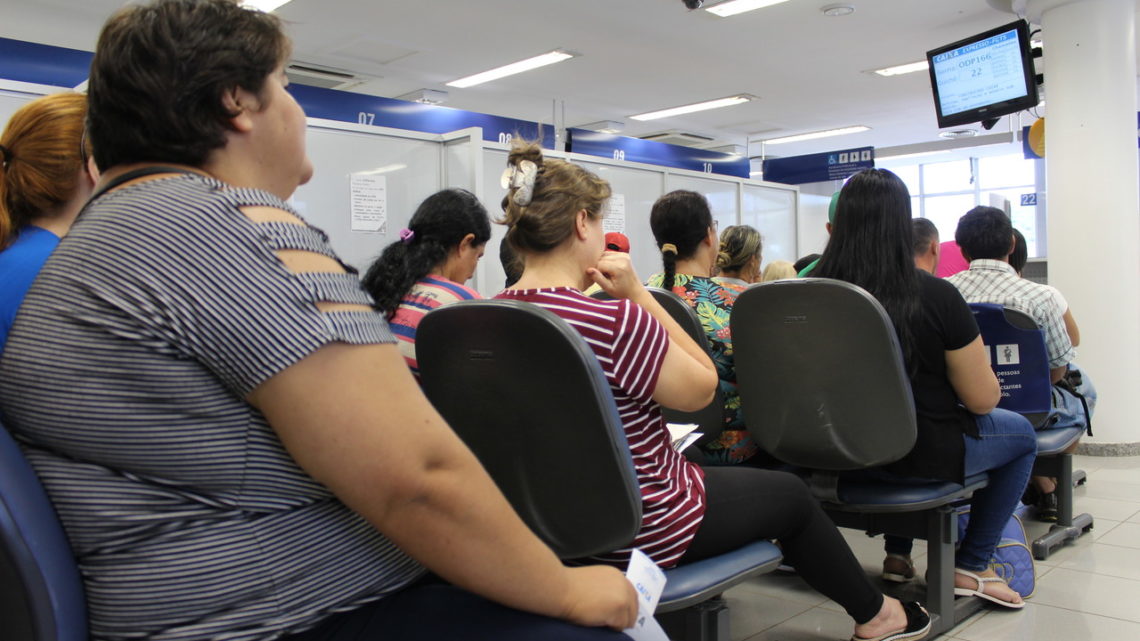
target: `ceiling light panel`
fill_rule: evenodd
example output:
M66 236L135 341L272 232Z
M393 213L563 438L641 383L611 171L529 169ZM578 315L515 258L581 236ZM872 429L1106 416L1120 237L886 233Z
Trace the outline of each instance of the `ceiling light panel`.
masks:
M788 0L730 0L706 8L705 10L721 17L728 17L751 11L786 2Z
M768 145L798 142L828 137L843 135L861 132L870 130L870 127L860 125L821 131L770 139L761 141Z
M928 69L928 62L924 60L916 62L904 64L886 68L874 70L874 73L884 76L890 76L901 75L920 71L924 71Z
M726 107L740 104L754 100L754 96L743 94L734 96L687 105L630 116L631 120L648 121L707 110Z
M465 88L538 68L573 58L577 54L556 50L544 54L503 66L446 83L450 87Z

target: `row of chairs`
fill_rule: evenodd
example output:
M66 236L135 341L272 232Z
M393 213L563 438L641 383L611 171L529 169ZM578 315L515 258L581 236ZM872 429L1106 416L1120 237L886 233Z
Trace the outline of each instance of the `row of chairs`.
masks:
M929 568L925 600L939 634L979 609L981 600L953 598L953 552L957 534L954 505L988 482L982 474L963 483L893 484L870 480L840 481L838 472L877 466L904 456L916 440L913 402L894 331L882 307L862 289L837 281L807 279L772 283L748 289L738 298L732 320L740 391L754 436L770 454L802 469L837 525L928 540ZM491 300L459 303L430 313L420 325L417 349L425 393L483 463L522 518L564 559L576 558L620 548L633 539L641 520L640 492L623 431L609 387L591 350L574 330L550 311L518 301ZM71 551L45 493L14 441L0 428L0 620L5 621L5 637L17 641L83 641L87 637L82 588ZM757 542L727 554L670 570L658 611L672 639L728 640L728 613L720 593L750 577L773 570L782 559L778 548L769 542ZM1081 529L1084 523L1071 517L1070 457L1056 454L1062 490L1064 527ZM689 307L660 289L653 294L703 342L704 336ZM719 425L719 406L715 421L698 419L711 439Z

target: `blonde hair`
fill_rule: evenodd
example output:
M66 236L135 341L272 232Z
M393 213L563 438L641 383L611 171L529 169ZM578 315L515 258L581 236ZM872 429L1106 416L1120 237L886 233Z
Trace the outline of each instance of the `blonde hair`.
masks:
M65 203L74 195L78 185L76 177L86 160L86 151L80 148L86 144L83 134L87 108L86 96L78 93L59 93L36 99L23 106L14 113L0 137L0 146L4 147L0 159L0 248L6 247L20 228L52 209Z
M760 232L748 225L738 225L725 228L721 233L716 265L721 272L738 272L744 268L750 259L760 255L762 248L762 238Z
M773 260L763 269L761 282L767 282L777 280L795 278L797 275L792 262L784 260Z
M508 159L508 165L516 168L524 161L534 162L538 169L529 203L521 205L516 202L516 192L523 188L512 186L503 201L504 217L496 222L508 225L506 241L516 253L543 253L555 248L572 234L576 212L584 209L592 219L603 216L602 208L613 192L607 182L581 166L559 159L545 159L538 141L526 141L515 138Z

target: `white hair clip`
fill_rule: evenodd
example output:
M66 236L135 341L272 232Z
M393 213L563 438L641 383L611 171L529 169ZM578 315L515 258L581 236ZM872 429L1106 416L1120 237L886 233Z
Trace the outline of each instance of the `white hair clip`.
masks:
M512 200L516 205L521 206L529 205L533 197L533 192L538 171L538 166L531 160L522 160L517 165L513 165L505 169L501 178L501 185L503 189L515 189Z

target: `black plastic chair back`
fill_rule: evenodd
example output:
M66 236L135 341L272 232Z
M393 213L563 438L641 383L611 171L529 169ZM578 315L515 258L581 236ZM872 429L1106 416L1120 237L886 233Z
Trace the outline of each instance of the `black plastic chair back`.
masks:
M0 626L3 630L2 638L12 641L85 641L87 637L86 608L81 580L71 549L54 510L37 476L8 432L0 425Z
M698 424L698 430L703 434L692 447L700 446L715 439L724 429L724 398L718 386L713 399L707 407L694 412L687 412L663 407L662 412L667 422L683 424ZM693 308L673 292L661 288L647 287L648 291L673 319L708 353L709 343L708 338Z
M459 436L470 447L526 524L562 558L576 558L622 548L634 538L641 524L641 497L625 434L608 383L594 354L574 328L550 311L526 302L506 300L477 300L454 304L429 312L418 327L416 347L424 393Z
M838 471L873 467L895 461L909 453L916 440L916 420L913 399L901 352L892 323L880 304L863 289L842 281L810 278L769 282L746 289L736 301L731 319L738 384L750 432L764 450L786 463L807 468Z

